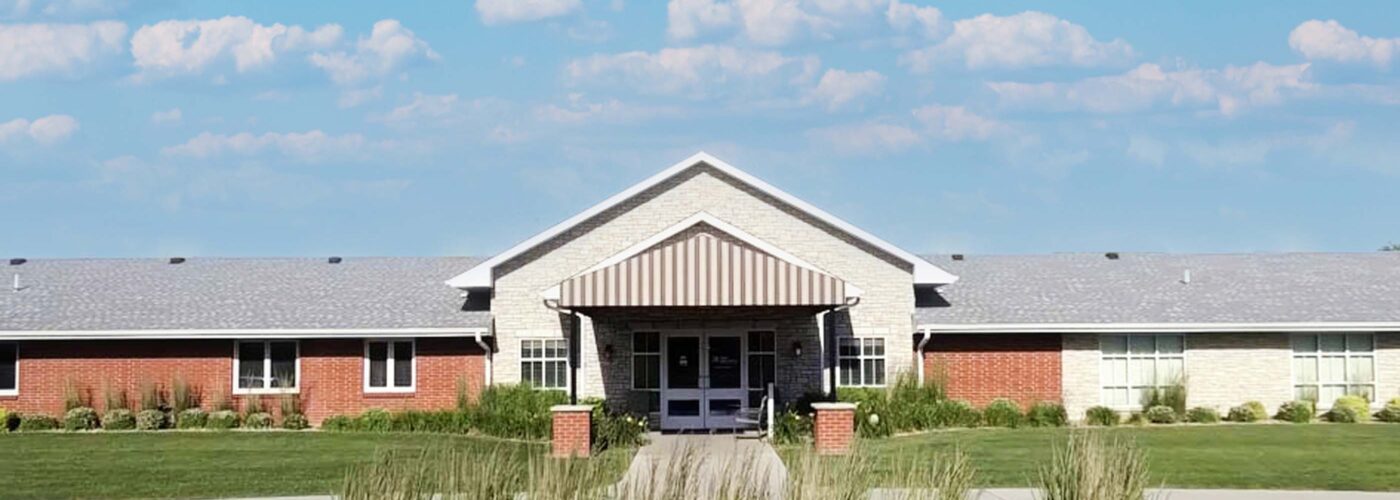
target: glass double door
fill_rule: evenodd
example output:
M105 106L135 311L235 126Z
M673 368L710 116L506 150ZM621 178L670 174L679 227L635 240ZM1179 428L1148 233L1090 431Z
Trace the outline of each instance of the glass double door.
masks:
M747 367L743 338L739 332L715 331L680 331L664 334L661 403L662 428L669 430L731 428L736 426L735 419L744 407L747 391L745 384Z

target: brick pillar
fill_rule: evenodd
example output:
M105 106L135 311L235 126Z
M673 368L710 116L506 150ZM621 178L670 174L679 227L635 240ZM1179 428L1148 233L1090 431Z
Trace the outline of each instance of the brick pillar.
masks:
M853 445L855 433L855 415L856 405L852 403L813 403L812 407L816 413L814 425L814 434L815 448L818 454L827 455L839 455L849 453Z
M589 457L591 452L591 414L594 407L587 405L558 405L552 407L552 456L564 458L571 457Z

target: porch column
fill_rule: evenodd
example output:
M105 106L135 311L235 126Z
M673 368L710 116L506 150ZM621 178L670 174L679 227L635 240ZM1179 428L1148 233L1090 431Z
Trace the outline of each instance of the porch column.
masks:
M589 405L559 405L551 407L552 415L552 457L567 458L573 457L588 458L591 453L591 416L593 407Z
M856 403L813 403L812 407L816 414L813 428L815 449L819 455L843 455L850 452L854 441L855 433L855 417Z

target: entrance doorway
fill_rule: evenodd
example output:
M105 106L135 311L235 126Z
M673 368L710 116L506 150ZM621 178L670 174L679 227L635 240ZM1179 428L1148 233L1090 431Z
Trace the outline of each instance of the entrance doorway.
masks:
M747 405L748 394L749 366L745 336L740 331L710 330L687 330L663 333L663 358L661 374L661 427L667 430L736 428L735 419ZM772 369L771 364L765 364L764 368ZM758 378L771 380L771 376Z

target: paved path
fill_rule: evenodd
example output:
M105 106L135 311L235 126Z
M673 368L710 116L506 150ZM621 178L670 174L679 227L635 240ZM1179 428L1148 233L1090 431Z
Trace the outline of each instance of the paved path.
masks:
M1271 490L1181 489L1164 489L1160 490L1149 490L1149 497L1161 500L1400 500L1400 493L1390 492L1301 491ZM1036 490L1025 488L978 489L969 494L969 499L984 500L1037 500ZM898 494L887 498L899 498Z
M757 439L737 437L733 435L671 435L651 434L649 444L639 450L619 486L632 493L631 498L662 497L669 488L682 488L693 491L711 491L726 490L779 498L787 480L787 471L783 463L771 446Z

